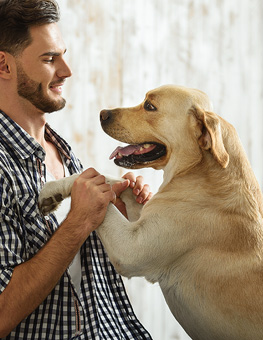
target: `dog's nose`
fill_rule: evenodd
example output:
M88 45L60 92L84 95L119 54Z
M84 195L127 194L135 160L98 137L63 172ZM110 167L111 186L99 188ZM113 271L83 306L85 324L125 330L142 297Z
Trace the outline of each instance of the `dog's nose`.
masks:
M112 112L109 110L102 110L100 113L100 119L101 123L104 122L108 121L110 120L112 116Z

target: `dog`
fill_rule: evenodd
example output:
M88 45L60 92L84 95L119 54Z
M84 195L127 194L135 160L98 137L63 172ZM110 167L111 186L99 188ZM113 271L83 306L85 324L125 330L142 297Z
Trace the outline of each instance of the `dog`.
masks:
M156 195L142 208L127 190L124 194L127 211L134 215L127 220L110 204L104 221L97 230L111 261L119 273L126 277L141 276L152 282L158 282L168 305L174 316L193 340L263 340L263 199L261 191L234 127L212 111L210 101L207 95L201 91L173 85L165 85L148 92L144 101L136 107L102 110L100 114L101 124L104 131L113 138L130 145L123 148L119 147L110 156L118 166L134 169L149 167L164 170L163 181ZM66 178L51 184L42 191L40 197L40 206L46 213L57 204L55 197L67 197L70 193L71 187L77 175L70 178Z

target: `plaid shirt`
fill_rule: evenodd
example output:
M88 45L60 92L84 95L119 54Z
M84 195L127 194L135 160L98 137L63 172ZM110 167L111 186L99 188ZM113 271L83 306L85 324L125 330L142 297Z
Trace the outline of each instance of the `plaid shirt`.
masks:
M76 292L68 270L64 274L57 285L43 303L30 315L17 326L5 339L25 340L100 339L152 339L145 330L135 316L125 291L121 277L116 273L95 233L92 233L83 245L81 249L82 279L80 296ZM45 166L43 162L45 158L45 152L41 146L19 126L0 110L0 294L4 291L10 280L15 267L33 257L46 243L58 227L55 215L51 214L45 218L40 212L37 204L39 192L45 180ZM82 167L72 152L68 144L46 124L46 138L54 143L60 152L70 173L71 174L82 171Z

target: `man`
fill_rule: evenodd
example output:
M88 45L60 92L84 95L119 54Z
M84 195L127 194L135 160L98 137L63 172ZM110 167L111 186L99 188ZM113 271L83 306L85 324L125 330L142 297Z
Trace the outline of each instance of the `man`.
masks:
M136 318L130 305L121 279L109 262L103 248L94 231L103 220L109 203L115 201L118 208L125 213L125 205L117 198L122 191L131 185L139 203L146 203L151 196L148 186L143 184L142 178L129 173L125 182L116 184L113 189L105 183L105 178L94 169L85 170L76 181L72 190L70 212L63 211L60 226L58 222L58 214L51 214L45 218L39 210L37 203L39 191L48 177L58 179L82 170L69 145L46 124L45 113L60 110L66 105L62 95L62 88L66 78L71 77L71 71L64 59L66 49L57 25L59 18L58 8L55 0L0 0L0 212L0 339L7 339L146 339L151 338Z

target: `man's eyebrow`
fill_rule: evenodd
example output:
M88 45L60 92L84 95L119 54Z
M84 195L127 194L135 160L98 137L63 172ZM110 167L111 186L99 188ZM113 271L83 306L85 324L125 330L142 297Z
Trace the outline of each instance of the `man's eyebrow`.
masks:
M58 52L53 52L49 51L51 52L46 52L41 55L40 56L40 57L47 56L54 57L55 56L59 56L62 54ZM66 53L67 49L65 49L63 53L64 55Z

